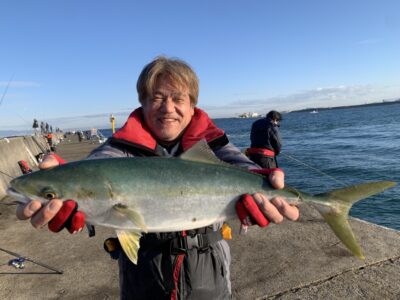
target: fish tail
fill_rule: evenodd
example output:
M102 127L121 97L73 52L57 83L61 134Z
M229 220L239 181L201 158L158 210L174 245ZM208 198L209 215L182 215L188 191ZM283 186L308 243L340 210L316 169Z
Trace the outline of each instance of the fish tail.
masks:
M385 181L373 182L355 185L320 194L313 196L328 203L325 205L314 205L334 232L335 234L350 251L355 256L363 260L365 257L359 244L356 239L348 221L348 215L351 208L354 203L360 200L376 194L396 185L396 182ZM318 203L322 203L319 200Z

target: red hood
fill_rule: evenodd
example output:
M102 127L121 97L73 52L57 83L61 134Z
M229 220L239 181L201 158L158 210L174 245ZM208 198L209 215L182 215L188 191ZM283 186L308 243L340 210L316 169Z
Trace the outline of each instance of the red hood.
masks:
M224 131L216 126L206 113L199 108L195 108L193 117L187 128L186 128L181 140L183 150L187 150L197 142L202 139L205 139L208 143L224 135ZM127 141L134 144L143 146L152 150L155 150L157 143L156 139L153 136L143 120L143 108L138 108L131 113L123 127L114 134L113 133L113 138Z

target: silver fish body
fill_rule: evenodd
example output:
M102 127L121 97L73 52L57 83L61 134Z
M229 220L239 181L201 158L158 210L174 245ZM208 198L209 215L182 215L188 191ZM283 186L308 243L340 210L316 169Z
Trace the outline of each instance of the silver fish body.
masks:
M78 202L79 209L85 213L89 223L118 229L137 230L142 229L123 215L115 214L114 206L128 207L142 216L149 232L177 231L197 228L236 217L235 202L240 195L247 193L261 192L269 197L281 195L294 200L299 200L298 196L285 190L273 190L262 176L237 168L221 165L209 164L176 158L117 158L88 160L70 163L53 169L38 172L23 176L12 181L10 185L16 191L20 191L29 199L35 199L45 202L49 196L64 200L73 199Z
M79 161L22 176L11 181L9 193L22 203L34 199L44 202L54 198L65 200L72 199L78 202L79 209L85 213L88 223L115 228L122 246L132 261L136 261L140 232L163 232L188 230L231 219L236 217L235 205L237 200L242 194L259 192L270 198L276 196L283 196L290 202L305 201L314 206L321 214L338 237L352 253L360 258L364 257L347 220L349 210L354 202L379 192L394 185L394 183L385 181L362 184L314 196L303 193L291 188L279 190L272 189L264 177L219 161L213 154L205 142L199 142L180 157L176 158L151 157L147 158L114 158Z

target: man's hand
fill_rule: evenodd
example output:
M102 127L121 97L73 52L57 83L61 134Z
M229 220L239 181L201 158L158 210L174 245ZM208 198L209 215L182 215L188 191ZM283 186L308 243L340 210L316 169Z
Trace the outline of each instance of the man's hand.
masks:
M23 220L30 219L32 226L36 228L41 228L48 224L49 229L54 232L57 232L66 227L70 233L75 233L81 231L85 224L85 215L81 212L76 210L78 207L76 202L72 200L63 201L58 199L52 199L43 206L40 201L33 200L26 204L20 204L17 206L16 215L18 219ZM39 169L50 169L66 162L56 154L52 153L53 154L46 155L43 160L39 165Z
M286 218L294 221L299 218L299 212L298 208L287 203L285 198L278 196L269 200L267 197L260 193L256 193L253 195L245 194L241 196L239 200L236 204L236 210L243 228L256 224L262 227L266 227L271 222L277 224L282 222ZM282 169L278 168L272 169L252 169L249 171L266 176L268 176L271 186L277 189L282 189L284 186L284 173Z
M49 229L54 232L58 232L65 228L67 228L70 233L75 233L80 232L83 228L85 224L85 216L83 212L78 211L78 204L73 200L65 200L63 204L60 209L54 217L48 224Z
M279 196L275 197L270 200L267 197L260 193L256 193L253 195L245 194L244 193L236 204L236 211L243 227L247 227L256 224L262 227L266 227L271 222L277 224L281 223L286 218L293 221L297 220L299 216L299 212L298 208L287 203L287 202L284 198Z
M51 154L46 155L40 163L39 166L40 169L47 169L55 167L66 163L67 162L55 153L51 153Z
M250 169L251 172L267 176L272 187L276 189L283 189L284 187L284 172L282 169L278 168L274 168L272 169Z

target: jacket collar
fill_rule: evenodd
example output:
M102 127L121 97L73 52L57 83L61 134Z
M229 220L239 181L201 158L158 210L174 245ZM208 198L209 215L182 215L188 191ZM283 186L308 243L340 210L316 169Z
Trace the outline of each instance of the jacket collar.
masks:
M157 146L157 142L144 121L143 114L143 109L140 107L135 110L131 113L123 127L114 134L112 138L117 139L147 148L150 150L155 151ZM187 128L185 130L181 139L181 143L183 150L186 150L193 146L194 144L204 138L209 143L218 138L224 135L224 131L216 126L206 113L202 110L198 108L195 108L193 117Z

